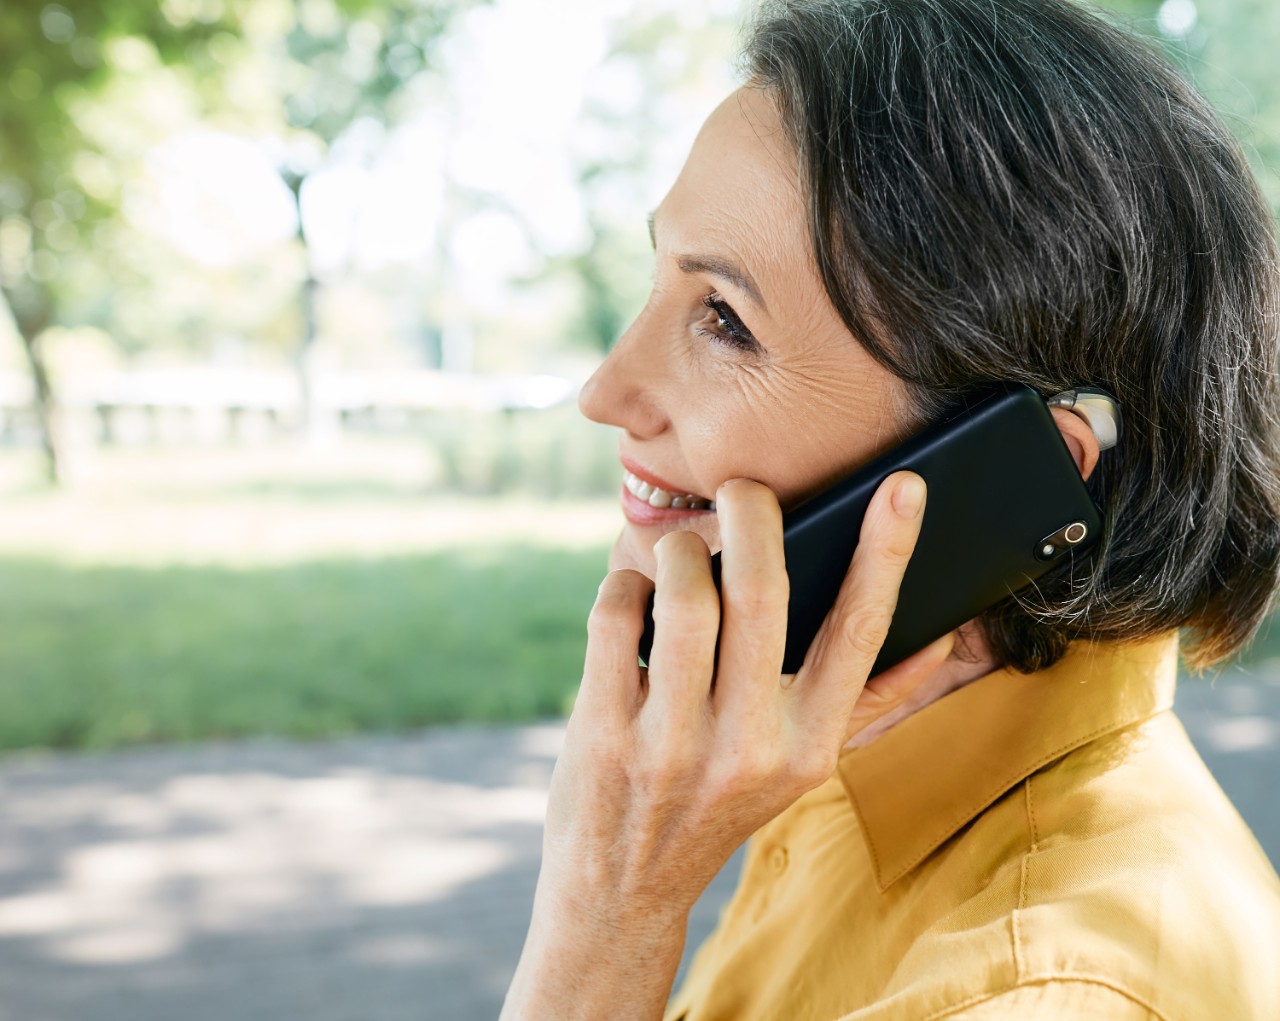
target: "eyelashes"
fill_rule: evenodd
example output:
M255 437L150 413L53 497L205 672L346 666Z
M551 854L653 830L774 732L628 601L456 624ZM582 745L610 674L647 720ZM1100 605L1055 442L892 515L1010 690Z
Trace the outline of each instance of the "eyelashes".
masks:
M701 335L709 337L715 341L744 351L759 352L762 348L734 310L718 293L713 292L702 299L702 303L710 314L704 316L699 323L698 331Z

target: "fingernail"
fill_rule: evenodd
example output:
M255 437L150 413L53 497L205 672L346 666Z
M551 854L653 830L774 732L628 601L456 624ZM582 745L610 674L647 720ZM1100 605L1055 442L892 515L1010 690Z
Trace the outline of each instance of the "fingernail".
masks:
M926 488L922 478L913 475L900 482L897 486L892 499L894 509L899 516L908 519L913 518L919 514L924 504Z

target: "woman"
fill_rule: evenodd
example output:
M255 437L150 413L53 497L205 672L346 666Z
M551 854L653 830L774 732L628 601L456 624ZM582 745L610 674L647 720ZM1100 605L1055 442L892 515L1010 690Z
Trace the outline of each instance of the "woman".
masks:
M1276 444L1277 255L1270 220L1236 145L1203 101L1153 53L1086 10L1057 0L792 0L763 9L747 46L748 81L709 117L678 179L651 219L657 269L650 301L581 394L586 416L620 427L626 524L590 618L584 678L551 788L542 870L529 934L503 1018L660 1018L668 998L691 904L739 844L751 836L739 889L667 1011L668 1018L1245 1019L1280 1018L1280 881L1169 713L1180 627L1193 638L1183 655L1200 667L1227 657L1251 637L1276 586L1280 539ZM1059 407L1053 417L1107 524L1085 572L1062 570L867 682L928 497L918 476L891 475L874 498L840 597L796 675L780 675L788 584L780 549L780 512L917 430L956 394L991 380L1021 380L1047 396L1079 384L1115 393L1127 423L1122 445L1103 453L1086 421ZM657 634L647 671L635 659L646 600L654 588ZM723 550L722 595L713 587L707 561Z

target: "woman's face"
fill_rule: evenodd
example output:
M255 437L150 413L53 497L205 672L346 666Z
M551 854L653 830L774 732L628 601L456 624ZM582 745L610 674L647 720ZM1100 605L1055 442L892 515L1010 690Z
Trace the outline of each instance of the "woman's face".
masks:
M907 430L909 408L901 382L865 352L842 323L825 293L812 255L797 162L768 92L744 87L728 97L705 123L679 177L651 219L657 269L647 304L582 391L579 404L587 418L621 427L620 458L628 476L621 495L627 523L611 552L610 569L630 568L655 577L654 544L665 533L679 528L698 532L713 552L721 548L715 511L684 507L690 497L710 502L723 481L744 476L772 487L784 510L822 489L897 441Z

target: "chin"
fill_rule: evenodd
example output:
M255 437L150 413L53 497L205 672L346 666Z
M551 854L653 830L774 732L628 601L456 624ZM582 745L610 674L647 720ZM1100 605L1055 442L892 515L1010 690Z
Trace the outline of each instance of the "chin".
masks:
M656 581L656 563L652 547L661 533L657 533L651 538L646 539L636 534L640 529L629 523L623 527L609 554L608 568L609 572L626 569L634 570L643 574L652 581Z
M709 550L713 553L720 551L719 531L713 514L695 519L687 519L683 522L669 526L640 526L630 522L625 525L614 544L610 553L608 567L609 571L628 569L637 571L656 583L656 559L652 548L662 536L672 531L680 530L682 523L685 530L694 531L707 542ZM708 522L701 527L688 527L689 520Z

